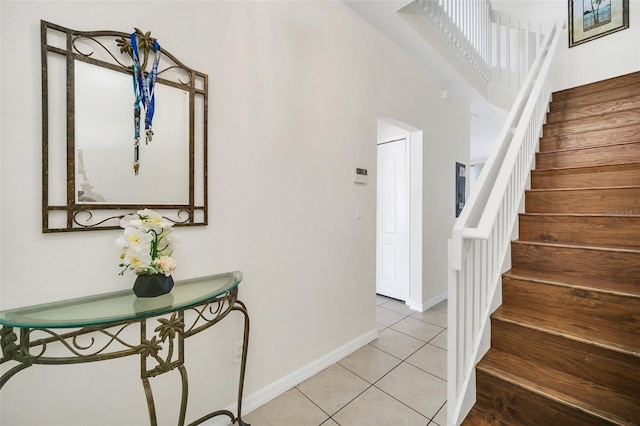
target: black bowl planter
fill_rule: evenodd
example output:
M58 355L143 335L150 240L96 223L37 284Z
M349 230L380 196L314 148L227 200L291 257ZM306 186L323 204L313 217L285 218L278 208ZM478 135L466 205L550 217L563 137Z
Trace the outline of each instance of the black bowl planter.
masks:
M152 297L156 297L170 292L174 284L174 282L171 276L166 276L163 274L156 274L152 275L138 275L133 287L133 290L137 297L147 298Z

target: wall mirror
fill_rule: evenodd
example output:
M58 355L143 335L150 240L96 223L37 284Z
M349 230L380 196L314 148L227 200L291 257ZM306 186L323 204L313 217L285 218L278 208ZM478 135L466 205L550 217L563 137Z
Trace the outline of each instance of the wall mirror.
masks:
M207 136L208 76L184 65L150 34L136 29L133 34L111 31L77 31L41 20L42 90L43 232L87 231L119 228L120 216L145 208L151 208L179 226L207 225ZM146 141L145 118L150 118L152 137ZM134 123L136 104L140 112L138 127ZM134 63L144 81L135 78Z

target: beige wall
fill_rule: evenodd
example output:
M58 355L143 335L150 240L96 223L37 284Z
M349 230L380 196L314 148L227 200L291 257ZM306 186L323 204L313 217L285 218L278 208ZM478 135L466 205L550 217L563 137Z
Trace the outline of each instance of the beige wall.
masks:
M566 27L558 48L557 60L554 66L554 90L560 90L633 72L640 70L640 0L629 0L629 28L571 48L568 47L568 30ZM568 24L568 0L493 0L492 4L494 8L509 13L527 18L562 20Z
M4 1L0 3L2 56L1 223L0 305L5 308L129 288L135 277L118 277L117 231L42 235L40 212L41 189L40 62L39 19L76 29L132 31L134 26L149 31L189 66L210 74L209 159L209 226L175 231L181 242L174 256L179 264L175 279L240 269L246 276L239 295L249 308L252 324L246 395L254 400L283 379L375 330L375 175L365 187L351 182L356 166L375 170L377 115L392 117L424 131L423 301L446 293L446 244L454 219L454 162L468 163L468 105L450 90L448 100L441 99L442 84L340 2L56 2ZM4 426L31 425L111 425L146 424L147 415L137 359L131 358L89 365L33 367L17 374L2 390L0 422ZM237 365L232 364L232 342L239 340L241 325L239 316L187 341L190 392L189 419L234 402ZM175 424L178 377L170 375L154 379L156 404L167 424ZM355 221L355 204L362 206L363 220Z

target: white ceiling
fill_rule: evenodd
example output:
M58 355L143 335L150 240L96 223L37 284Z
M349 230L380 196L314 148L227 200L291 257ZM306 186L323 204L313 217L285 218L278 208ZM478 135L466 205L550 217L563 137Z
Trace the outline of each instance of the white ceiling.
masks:
M461 74L445 57L447 53L438 48L437 43L430 43L424 34L430 31L429 24L417 14L411 5L414 2L407 0L342 0L355 12L408 53L408 54L444 82L443 90L456 90L467 99L471 106L470 125L470 157L472 163L483 162L488 156L497 139L507 116L507 112L485 101L482 95Z
M487 102L477 102L471 105L470 142L470 159L472 164L477 163L484 163L495 144L507 118L508 112L494 105Z

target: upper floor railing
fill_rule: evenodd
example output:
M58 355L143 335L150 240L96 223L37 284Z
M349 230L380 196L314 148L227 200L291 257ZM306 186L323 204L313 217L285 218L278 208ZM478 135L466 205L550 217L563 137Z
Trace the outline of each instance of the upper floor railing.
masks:
M485 83L516 94L535 59L548 29L541 24L535 24L530 20L522 20L492 9L490 0L415 0L414 4L423 17L441 34L461 60L467 64Z
M491 6L488 0L467 1L453 0L416 0L415 3L424 18L442 34L452 47L461 57L487 84L491 77L490 67L491 61L491 46L489 41L491 34Z

